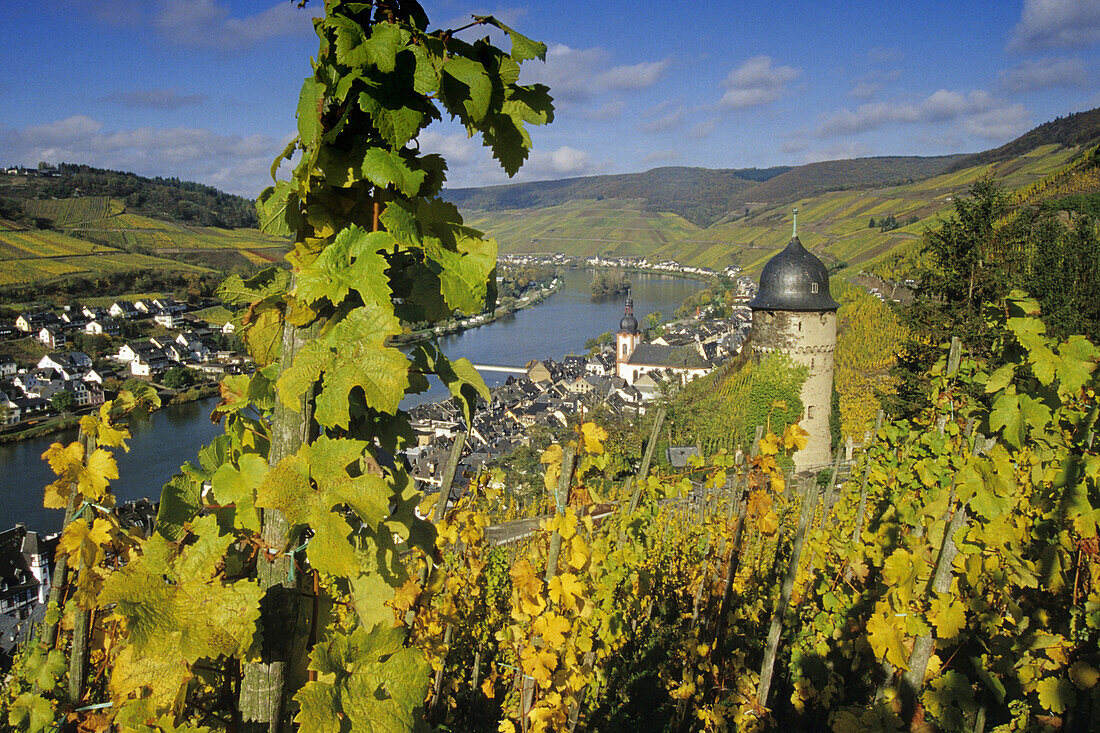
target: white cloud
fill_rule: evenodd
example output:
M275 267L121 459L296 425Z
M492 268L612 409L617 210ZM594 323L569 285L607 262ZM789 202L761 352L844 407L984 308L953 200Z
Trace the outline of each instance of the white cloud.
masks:
M682 126L685 114L685 110L680 101L666 100L643 112L642 116L647 120L638 125L639 129L644 132L651 133L668 132Z
M689 136L694 139L703 139L709 136L716 128L718 120L714 117L700 122L693 126L689 132Z
M853 87L847 95L854 99L868 100L877 95L883 86L890 82L897 80L901 74L899 68L884 72L875 71L864 74L854 80Z
M1040 50L1058 47L1082 46L1100 41L1100 4L1094 0L1025 0L1021 19L1014 29L1009 48L1021 51Z
M882 64L895 63L901 61L904 57L904 53L899 49L891 47L876 46L867 51L866 57L871 63Z
M552 151L534 150L522 170L526 179L544 178L555 178L568 176L583 175L591 171L591 164L588 153L568 146L562 146Z
M782 153L796 153L806 151L809 147L808 141L802 136L806 134L804 130L791 135L782 145L780 149Z
M1034 60L1028 60L1002 72L998 80L999 86L1007 92L1016 94L1052 88L1076 88L1088 86L1088 79L1084 64L1079 58L1045 58Z
M448 162L447 187L452 188L481 186L523 181L553 179L597 173L602 166L594 164L587 152L565 145L552 150L537 148L531 151L530 156L515 177L509 179L496 160L492 158L490 150L482 145L479 138L468 138L464 132L450 133L436 129L427 129L419 135L420 151L427 153L434 152L442 155Z
M129 108L141 108L159 110L172 110L201 104L206 99L206 95L200 94L183 94L179 88L171 88L161 89L130 90L113 93L105 96L103 100Z
M612 100L597 108L586 112L583 117L590 120L608 120L620 117L625 107L623 100Z
M824 115L817 131L818 136L834 136L856 134L894 124L909 124L941 122L984 115L995 116L1002 113L1018 115L1018 110L1005 105L985 90L976 90L965 94L957 91L939 90L926 98L915 102L894 101L863 104L854 110L844 109Z
M669 59L628 65L611 65L609 52L601 48L575 49L562 44L554 44L549 47L545 64L533 63L524 66L523 83L539 82L548 85L556 101L567 103L584 103L604 92L647 88L657 83L670 64Z
M229 8L215 0L161 0L155 7L152 22L159 34L168 42L179 46L216 49L224 51L233 51L247 48L272 39L289 36L308 36L313 34L312 21L314 10L310 5L304 10L298 10L293 3L281 2L249 16L233 17Z
M724 82L726 91L719 102L720 105L735 109L742 109L771 103L781 98L785 94L787 84L801 75L801 70L788 66L773 66L771 57L764 55L760 55L746 60L739 66L731 71Z
M105 131L101 122L83 115L19 129L0 128L0 145L14 159L33 164L39 161L84 163L105 168L120 169L151 176L173 176L217 186L231 192L252 197L269 183L268 169L272 160L286 142L262 135L224 135L207 130L181 127L166 129L145 128Z
M1001 107L967 117L963 122L963 129L973 135L992 141L1003 143L1015 138L1031 128L1031 116L1028 110L1022 104L1016 103L1005 107Z
M823 148L816 148L803 153L802 162L807 163L866 157L872 154L871 148L861 143L852 141L845 141Z
M668 59L655 62L646 62L630 65L615 66L600 74L595 79L595 85L600 88L622 90L631 89L643 89L654 85L660 78L669 64Z
M680 151L672 149L667 149L650 152L643 157L643 161L648 164L656 163L669 162L680 159L681 155Z

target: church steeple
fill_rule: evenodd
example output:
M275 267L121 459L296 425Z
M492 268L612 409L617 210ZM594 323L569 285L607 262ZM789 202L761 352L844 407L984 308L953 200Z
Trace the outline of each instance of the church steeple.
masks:
M633 299L628 291L623 317L620 321L619 328L616 338L616 375L622 377L624 373L624 366L630 358L634 351L641 341L641 333L638 326L638 322L633 313Z
M626 300L624 317L620 321L619 332L633 335L638 333L638 323L633 314L633 301L629 291Z

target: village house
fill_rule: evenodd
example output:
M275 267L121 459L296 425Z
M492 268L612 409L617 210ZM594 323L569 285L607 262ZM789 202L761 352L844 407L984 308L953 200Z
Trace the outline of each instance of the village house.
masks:
M115 301L109 308L108 313L110 317L118 319L130 319L138 317L142 313L130 301Z
M90 321L102 319L109 317L109 312L104 308L97 306L91 306L85 305L80 312Z
M44 327L51 326L60 326L61 322L56 314L48 312L31 312L29 313L21 313L17 318L15 322L16 328L25 333L39 333Z
M61 347L67 344L67 338L64 332L59 328L51 326L41 328L38 334L38 340L44 345L52 349Z
M183 324L183 320L176 312L168 311L160 311L155 313L153 319L155 323L169 329L178 327Z
M68 351L66 352L54 352L44 355L35 366L40 369L54 369L65 379L74 379L81 378L92 366L92 359L81 351Z
M85 332L89 334L98 335L117 336L120 332L120 327L117 321L109 317L103 317L89 321L84 328Z

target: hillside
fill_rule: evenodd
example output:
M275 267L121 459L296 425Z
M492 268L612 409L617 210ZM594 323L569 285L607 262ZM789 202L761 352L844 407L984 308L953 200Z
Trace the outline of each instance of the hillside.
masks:
M35 199L66 199L88 196L109 197L123 202L130 213L146 215L182 224L224 228L255 228L257 223L253 200L220 191L212 186L171 178L149 178L126 172L101 169L81 164L60 163L53 176L3 176L0 197L13 199L16 204Z
M939 217L952 208L954 199L982 177L991 176L1009 191L1031 191L1018 200L1029 205L1056 195L1068 198L1058 206L1085 211L1098 204L1092 197L1095 169L1079 170L1082 152L1100 140L1100 111L1093 111L1050 122L991 152L969 156L873 158L815 163L779 172L758 182L742 182L721 191L723 195L735 188L724 216L705 226L696 226L678 211L653 212L647 200L608 197L579 199L539 206L544 185L556 190L554 201L567 191L584 189L580 178L560 187L550 183L522 184L528 206L511 210L500 209L512 187L464 190L461 207L469 222L497 237L502 252L561 252L572 255L644 256L652 260L668 259L720 269L733 264L754 275L790 238L791 208L798 206L800 238L835 271L850 276L866 270L888 278L903 279L912 248L925 229L936 226ZM664 168L635 176L659 179ZM698 169L688 169L700 181Z
M1064 147L1078 147L1091 145L1100 139L1100 108L1072 114L1042 124L1021 136L997 148L964 157L945 170L951 172L973 166L1006 161L1025 154L1037 148L1048 145L1056 145Z
M78 280L128 282L143 273L156 277L223 275L232 272L246 273L280 260L287 249L287 241L265 235L253 227L232 228L181 222L165 212L153 217L142 212L151 207L177 205L188 211L194 206L198 211L192 218L198 221L246 221L241 205L252 203L206 186L99 171L79 166L66 166L79 172L51 177L12 175L0 176L2 203L0 210L0 289L16 298L30 287ZM125 197L88 194L88 190L124 190L132 184L138 187ZM47 191L81 193L67 198L45 197ZM131 205L136 196L144 204ZM214 210L200 208L208 203Z
M818 162L799 166L740 193L743 202L731 202L731 210L736 211L743 206L755 203L783 203L832 191L902 184L933 177L943 172L962 156L955 155L931 157L877 157Z
M548 208L576 200L594 200L615 199L640 201L643 211L673 213L699 226L706 226L718 220L730 209L730 203L743 191L788 171L788 167L781 166L766 169L715 170L683 167L665 167L635 174L608 175L477 188L447 189L443 196L463 209L488 211Z

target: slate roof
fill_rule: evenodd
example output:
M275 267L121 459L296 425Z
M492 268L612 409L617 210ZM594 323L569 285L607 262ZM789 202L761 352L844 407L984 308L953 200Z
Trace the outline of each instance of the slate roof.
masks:
M755 310L820 311L838 310L839 306L830 294L828 273L821 260L804 248L797 237L792 237L787 247L767 262L762 270L758 294L748 305Z
M675 368L705 368L710 366L694 348L679 348L644 343L637 346L626 363L632 365Z

